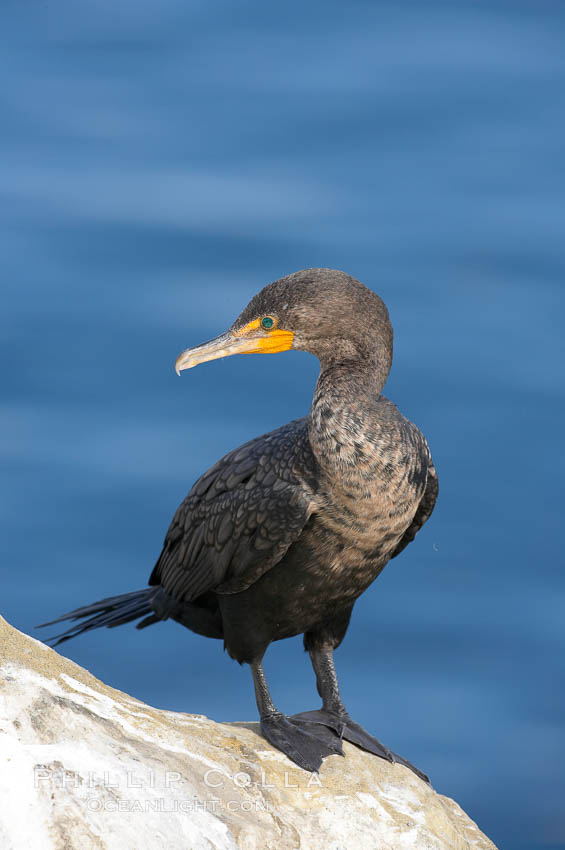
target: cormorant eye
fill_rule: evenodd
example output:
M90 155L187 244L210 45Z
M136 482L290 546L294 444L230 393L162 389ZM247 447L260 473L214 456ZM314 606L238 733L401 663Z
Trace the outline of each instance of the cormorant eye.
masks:
M273 328L275 321L272 317L267 316L261 319L261 325L263 328L268 330Z

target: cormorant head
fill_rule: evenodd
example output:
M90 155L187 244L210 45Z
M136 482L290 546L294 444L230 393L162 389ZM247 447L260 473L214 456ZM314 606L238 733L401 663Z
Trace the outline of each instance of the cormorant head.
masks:
M267 285L253 298L228 330L217 338L183 352L174 363L177 373L206 361L240 353L275 353L293 349L306 350L317 356L323 365L341 361L360 360L379 367L387 376L392 358L392 329L385 304L377 295L360 282L341 271L316 268L297 272Z

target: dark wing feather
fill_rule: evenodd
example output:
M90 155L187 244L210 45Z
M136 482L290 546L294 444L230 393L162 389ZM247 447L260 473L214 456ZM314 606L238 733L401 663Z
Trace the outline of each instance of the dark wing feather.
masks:
M391 555L391 559L400 554L408 544L414 540L415 536L432 514L437 499L439 486L437 472L430 456L429 461L426 485L423 495L411 524L406 531Z
M282 558L292 543L298 539L312 511L311 491L308 481L312 479L315 463L308 439L306 419L300 419L251 441L226 455L197 481L177 511L165 538L164 547L150 578L150 585L160 584L174 599L190 601L211 590L221 593L234 593L247 588Z

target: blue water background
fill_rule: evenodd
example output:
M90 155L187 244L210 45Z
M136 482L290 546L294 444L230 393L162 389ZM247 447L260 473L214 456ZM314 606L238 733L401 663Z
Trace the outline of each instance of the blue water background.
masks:
M173 512L195 478L227 450L308 410L318 366L307 354L231 358L176 377L171 366L180 350L223 331L262 284L305 266L342 268L377 290L388 304L395 330L395 360L386 392L427 434L439 473L442 496L430 524L357 603L349 634L336 658L351 715L430 773L436 788L456 799L503 850L565 848L563 477L563 335L565 140L565 6L554 2L229 2L66 0L4 0L0 14L1 479L0 554L3 616L29 634L36 623L83 603L144 586ZM249 671L228 660L220 645L167 622L140 633L131 627L95 633L64 646L62 651L105 681L157 706L231 720L256 717ZM275 699L288 713L317 706L312 672L297 639L272 646L265 661Z

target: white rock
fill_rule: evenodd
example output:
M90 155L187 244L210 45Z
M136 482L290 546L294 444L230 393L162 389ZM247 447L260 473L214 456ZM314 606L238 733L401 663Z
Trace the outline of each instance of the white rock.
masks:
M0 847L4 850L193 850L425 850L496 850L455 802L438 794L402 765L391 765L345 743L346 759L336 755L325 760L319 775L303 772L260 737L256 723L218 724L204 717L157 710L101 683L85 670L0 620L0 640L3 648L0 685Z

